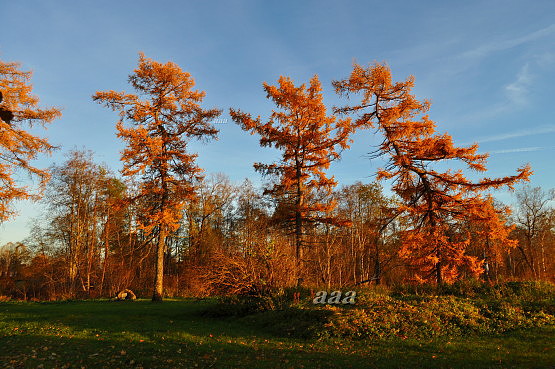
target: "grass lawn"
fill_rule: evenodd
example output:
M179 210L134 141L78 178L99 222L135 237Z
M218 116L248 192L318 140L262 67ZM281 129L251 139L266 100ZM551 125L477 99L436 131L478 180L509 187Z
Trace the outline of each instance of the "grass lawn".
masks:
M555 327L516 331L496 336L446 338L422 341L400 339L384 341L325 340L321 341L296 339L277 336L251 324L246 319L219 319L204 317L199 313L215 301L209 300L167 300L161 304L154 304L148 301L124 302L97 301L40 303L7 302L0 304L0 366L8 368L103 368L195 368L449 368L555 368Z

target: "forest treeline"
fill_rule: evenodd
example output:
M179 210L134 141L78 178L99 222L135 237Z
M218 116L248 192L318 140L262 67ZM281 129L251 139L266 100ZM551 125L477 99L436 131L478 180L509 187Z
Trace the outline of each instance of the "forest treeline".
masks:
M532 172L526 165L507 177L470 181L459 170L439 170L438 163L460 162L472 171L485 172L487 155L477 153L478 146L456 147L448 134L439 134L427 114L430 102L417 100L411 93L413 79L395 83L386 64L355 65L349 78L332 82L334 89L352 105L327 109L323 102L322 89L318 76L297 87L288 77L280 77L276 85L263 84L267 96L276 106L265 121L239 109L230 109L230 117L246 131L259 136L261 146L274 147L283 154L275 163L253 163L266 182L260 189L247 180L237 185L224 174L205 175L196 163L197 154L186 151L189 140L217 138L218 131L212 123L223 111L201 107L205 92L194 90L194 79L172 62L160 64L140 54L138 67L128 79L135 93L100 91L92 99L120 114L116 134L127 144L121 156L124 169L120 174L95 161L92 151L70 151L65 162L43 171L30 164L37 155L54 149L46 140L29 134L23 126L49 123L61 114L57 108L38 108L38 99L30 94L29 72L20 72L18 63L0 63L0 88L3 94L0 144L2 148L0 211L3 222L14 215L10 204L16 199L41 199L46 212L34 221L27 240L0 246L0 296L31 299L51 299L111 296L126 287L159 301L165 296L261 293L271 288L290 286L338 287L386 283L448 283L469 278L493 282L518 279L553 280L555 236L554 192L523 185L516 192L516 205L511 208L493 199L489 191L503 187L512 188L527 181ZM340 185L325 171L352 143L352 134L361 129L373 129L382 141L371 157L385 159L386 165L376 173L377 182ZM40 179L41 189L37 194L16 183L13 173L23 170Z

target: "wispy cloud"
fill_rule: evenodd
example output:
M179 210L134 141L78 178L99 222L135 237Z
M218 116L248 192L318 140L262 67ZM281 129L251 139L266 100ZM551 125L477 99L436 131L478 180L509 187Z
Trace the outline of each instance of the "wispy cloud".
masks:
M544 52L536 57L537 63L540 68L551 68L551 67L555 62L555 52Z
M529 87L530 87L532 83L533 77L530 71L530 64L526 63L520 70L517 75L515 81L505 86L505 91L509 99L509 102L520 106L526 105L528 102Z
M552 34L555 33L555 23L541 29L513 39L505 40L500 42L490 43L465 52L461 55L464 57L471 58L478 58L486 56L492 53L505 50L516 47L521 45Z
M555 60L555 53L551 52L546 52L540 54L532 55L526 63L520 67L511 81L500 87L504 94L504 98L491 104L487 108L480 110L476 110L464 115L459 120L467 122L479 122L505 115L513 111L523 109L534 102L533 97L538 94L537 89L533 88L534 84L543 79L546 73L551 73ZM530 135L535 134L554 132L555 126L543 126L531 131L527 130L525 131L499 135L499 139L497 135L490 138L485 138L482 142Z
M496 150L488 151L488 153L493 154L505 154L509 153L528 152L539 151L544 150L550 148L548 147L526 147L522 148L518 148L501 150Z
M551 71L555 58L555 52L545 52L545 47L538 54L527 49L530 54L527 61L518 69L514 71L514 75L499 87L504 97L496 101L493 101L484 108L474 110L463 114L458 117L459 121L480 123L486 120L503 116L514 111L525 108L533 102L533 95L538 92L532 88L533 84L539 80L547 71ZM555 23L538 30L514 38L485 43L461 53L457 53L445 59L444 67L436 74L438 78L447 79L455 75L462 75L469 69L482 62L482 59L501 51L523 46L534 41L550 42L555 35Z
M482 143L499 141L517 138L555 132L555 125L544 125L531 129L514 131L512 132L507 132L489 136L481 137L477 138L474 142ZM462 145L467 145L472 143L465 143Z

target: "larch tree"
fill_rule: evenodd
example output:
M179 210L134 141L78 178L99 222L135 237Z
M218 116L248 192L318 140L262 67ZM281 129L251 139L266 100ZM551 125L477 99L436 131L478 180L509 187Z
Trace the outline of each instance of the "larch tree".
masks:
M54 148L47 139L32 135L26 129L40 125L44 127L62 114L58 108L42 108L38 107L39 99L32 92L30 81L33 72L27 71L20 71L20 63L0 61L0 199L0 222L5 221L15 215L11 204L16 200L30 199L35 200L40 197L44 188L50 177L47 170L37 168L32 165L32 161L42 153L50 154ZM15 177L17 172L25 173L39 182L38 192L27 186L18 184Z
M146 58L141 52L138 67L129 78L129 82L138 94L112 91L97 92L92 99L120 113L120 119L117 125L118 136L128 143L121 156L124 166L122 175L134 177L140 176L139 192L134 199L143 204L145 217L141 218L141 228L154 239L157 239L153 301L161 301L163 294L164 256L166 245L166 238L178 229L185 204L194 199L196 185L202 177L202 170L196 163L197 154L189 153L186 148L191 138L202 139L216 138L218 131L210 122L221 114L220 109L203 109L200 105L205 95L204 91L194 90L195 80L172 61L164 64Z
M254 163L255 169L264 175L269 175L276 179L275 183L264 192L285 201L286 222L292 230L295 238L295 255L297 267L296 272L299 278L302 271L302 265L305 230L306 224L318 222L332 222L332 218L326 217L337 204L330 202L325 202L320 200L330 194L336 184L335 178L326 176L325 171L332 161L339 159L341 151L349 147L350 119L338 119L333 115L328 115L323 101L321 83L316 75L312 78L308 87L304 84L296 87L291 79L281 76L277 86L262 84L268 96L280 110L274 110L266 123L262 122L260 117L254 118L249 114L238 110L230 109L231 118L245 130L261 136L260 143L262 147L274 147L282 152L281 160L270 164Z
M383 136L383 140L374 153L376 157L384 157L388 165L378 171L378 179L390 179L393 183L393 191L403 200L399 210L411 219L413 227L404 234L402 247L400 253L416 270L416 279L421 280L433 279L438 283L453 281L463 269L475 275L482 273L482 260L465 252L470 240L468 233L455 231L453 225L470 217L489 222L492 228L491 222L501 222L501 218L491 211L489 200L481 194L485 191L506 186L512 188L515 183L528 179L531 173L529 166L519 168L516 175L495 179L485 178L478 181L471 181L464 176L462 170L439 170L437 164L461 161L472 170L484 172L488 154L477 154L478 144L467 147L455 147L450 134L436 134L435 124L426 114L430 106L429 101L419 101L410 93L415 81L412 76L403 82L392 82L390 68L383 64L375 64L366 68L356 64L349 78L332 82L337 93L347 96L354 94L362 94L361 103L336 109L336 113L353 114L357 116L353 126L360 128L374 128Z
M483 260L483 278L490 281L498 278L500 270L503 265L503 258L511 252L517 245L516 240L512 239L511 234L516 226L509 224L510 208L494 200L490 195L486 197L487 202L483 206L484 212L489 212L488 216L476 217L467 217L467 219L459 224L461 231L470 233L469 245L467 252L480 258Z

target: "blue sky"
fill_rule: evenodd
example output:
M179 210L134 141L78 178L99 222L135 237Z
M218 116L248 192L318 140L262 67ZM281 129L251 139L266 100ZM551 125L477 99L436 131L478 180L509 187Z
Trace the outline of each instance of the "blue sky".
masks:
M260 184L260 177L252 168L253 161L272 161L277 152L258 146L258 138L241 131L228 117L229 106L266 117L272 108L262 89L262 82L275 83L280 74L289 76L297 83L307 82L315 74L319 75L328 107L342 103L329 85L332 80L347 77L354 61L363 64L386 61L391 68L395 79L400 80L412 75L416 78L415 95L432 100L431 116L437 123L439 132L449 132L458 144L480 143L481 151L491 153L488 177L512 175L517 167L530 162L534 171L532 185L555 188L555 123L552 112L555 89L555 2L536 0L532 4L528 1L408 1L101 1L4 1L0 3L2 26L0 41L0 60L18 61L34 72L33 86L43 105L63 107L63 117L53 123L46 132L36 131L63 148L51 157L40 159L36 165L45 166L63 162L65 153L72 148L86 148L95 151L97 161L106 163L115 170L120 169L119 152L123 147L115 135L116 114L93 102L90 96L97 90L128 90L127 77L136 66L139 51L160 62L173 61L192 74L199 89L206 91L205 106L224 108L218 141L205 144L193 143L190 149L199 153L199 164L209 173L224 172L236 183L248 178ZM364 157L378 141L369 131L356 134L354 145L330 170L342 184L371 181L381 163ZM0 226L0 243L24 239L31 219L39 213L40 204L18 203L19 217ZM514 200L511 194L501 191L496 195L507 204Z

